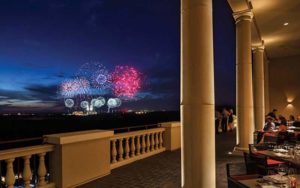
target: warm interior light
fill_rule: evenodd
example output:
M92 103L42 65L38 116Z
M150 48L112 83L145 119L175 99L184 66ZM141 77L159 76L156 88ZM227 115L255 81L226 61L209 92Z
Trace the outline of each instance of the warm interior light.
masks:
M286 22L282 25L286 26L289 25L289 24L290 23Z

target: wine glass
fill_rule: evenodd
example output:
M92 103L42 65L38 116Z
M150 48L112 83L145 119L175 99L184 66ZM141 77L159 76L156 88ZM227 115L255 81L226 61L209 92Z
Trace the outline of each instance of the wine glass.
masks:
M281 176L281 181L282 179L282 177L288 173L288 169L286 165L284 164L279 164L277 169L277 173Z
M297 184L297 180L295 176L297 172L298 171L294 168L289 168L288 171L288 175L290 186L291 188L295 188Z
M294 148L293 147L289 147L288 149L288 153L289 157L294 158Z

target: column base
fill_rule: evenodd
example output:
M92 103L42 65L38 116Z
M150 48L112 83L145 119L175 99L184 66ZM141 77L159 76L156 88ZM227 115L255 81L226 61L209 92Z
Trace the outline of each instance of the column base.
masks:
M237 156L243 156L243 152L249 153L249 148L239 147L240 146L235 146L233 150L232 155Z

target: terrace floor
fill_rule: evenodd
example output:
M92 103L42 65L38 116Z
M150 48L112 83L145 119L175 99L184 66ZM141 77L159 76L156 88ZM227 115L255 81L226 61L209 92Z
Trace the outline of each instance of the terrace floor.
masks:
M112 170L111 174L82 186L80 188L151 188L180 188L181 186L180 152L180 150L172 152L166 152L144 159L122 167ZM217 176L217 188L226 188L227 186L225 164L231 162L238 162L243 161L243 157L232 156L227 153L232 150L235 144L235 132L229 132L225 133L216 135L216 160Z

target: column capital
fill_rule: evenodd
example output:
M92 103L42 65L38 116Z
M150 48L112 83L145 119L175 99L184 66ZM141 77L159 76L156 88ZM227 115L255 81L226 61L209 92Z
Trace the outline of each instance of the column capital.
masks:
M250 10L240 11L242 12L237 12L233 13L233 16L235 20L236 24L241 21L242 21L246 20L251 22L253 17L253 12L249 9Z
M253 53L260 52L264 52L265 47L263 46L265 45L261 45L259 46L253 46L252 49Z

